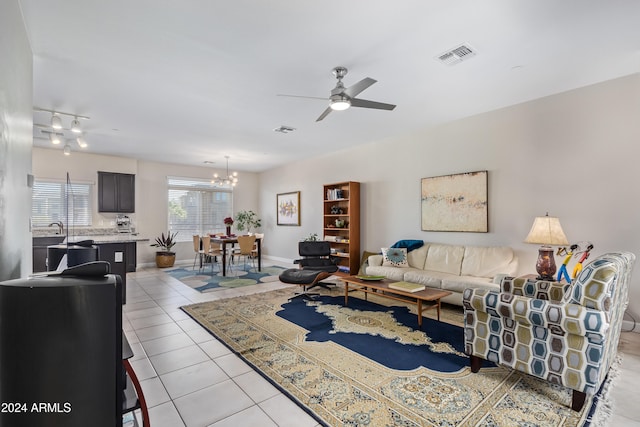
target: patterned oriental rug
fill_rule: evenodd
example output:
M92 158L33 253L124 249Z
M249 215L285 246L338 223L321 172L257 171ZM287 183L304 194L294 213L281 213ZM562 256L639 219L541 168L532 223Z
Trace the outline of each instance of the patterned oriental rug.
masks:
M234 288L258 284L259 283L278 281L278 276L286 268L277 266L263 266L258 273L249 263L245 269L244 266L233 266L233 270L226 276L222 276L218 271L211 272L211 267L207 266L200 271L191 267L183 268L176 268L164 272L179 280L188 286L203 293L216 291L229 288Z
M571 394L569 390L488 363L476 374L470 373L469 360L463 350L462 315L460 311L445 312L441 318L449 323L424 318L423 331L414 329L417 325L417 316L396 302L370 295L368 301L350 297L348 307L343 306L344 299L338 289L313 301L298 299L288 302L294 291L292 287L280 290L186 306L181 308L324 425L335 426L582 426L590 424L590 416L601 397L597 396L579 414L570 409Z

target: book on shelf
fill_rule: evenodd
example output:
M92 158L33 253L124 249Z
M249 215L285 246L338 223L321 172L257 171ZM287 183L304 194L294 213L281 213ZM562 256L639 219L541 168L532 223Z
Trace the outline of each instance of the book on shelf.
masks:
M397 282L389 284L388 287L392 289L399 290L412 293L420 291L425 289L425 286L420 284L402 281L401 282Z
M350 271L350 270L349 266L338 265L338 271L349 273Z
M344 198L344 191L340 189L327 189L326 201L327 200L339 200Z

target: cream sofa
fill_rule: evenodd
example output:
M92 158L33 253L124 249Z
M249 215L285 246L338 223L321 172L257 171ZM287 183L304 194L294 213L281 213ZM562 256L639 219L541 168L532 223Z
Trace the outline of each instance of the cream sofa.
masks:
M425 242L423 246L408 252L407 257L408 267L398 267L383 265L383 255L373 255L369 257L364 271L368 275L383 275L392 280L405 281L422 284L427 287L447 290L453 293L441 301L463 306L462 295L466 288L478 288L499 291L501 277L516 275L518 260L511 247L488 247L451 245Z

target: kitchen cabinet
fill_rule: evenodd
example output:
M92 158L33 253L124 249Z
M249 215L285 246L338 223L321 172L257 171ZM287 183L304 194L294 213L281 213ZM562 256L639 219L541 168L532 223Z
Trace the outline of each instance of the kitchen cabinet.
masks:
M32 238L32 272L34 273L47 271L47 247L50 245L56 245L62 243L65 238L64 234L55 236L35 237Z
M98 212L135 213L135 175L100 171L98 173Z
M99 260L109 262L111 269L111 273L114 274L120 275L122 280L123 296L123 304L126 304L126 274L127 270L126 263L126 253L127 243L118 242L116 243L98 243L94 244L99 247Z

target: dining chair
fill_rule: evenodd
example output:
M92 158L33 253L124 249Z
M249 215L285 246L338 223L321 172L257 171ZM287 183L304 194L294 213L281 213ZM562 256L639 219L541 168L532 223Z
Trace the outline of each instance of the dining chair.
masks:
M238 258L244 257L244 270L246 271L247 264L247 260L251 259L254 270L255 270L255 260L251 257L256 239L256 235L244 235L237 238L239 246L239 248L234 252L234 256L238 256ZM238 259L238 264L240 262Z
M213 264L218 262L218 257L222 257L222 252L212 247L210 236L193 235L193 244L195 255L194 261L192 269L195 269L196 260L199 258L199 271L203 270L207 263L211 263L212 272L213 274Z
M261 247L264 242L264 233L255 233L256 241L251 252L251 258L257 258L258 254L258 245L257 240L260 239L261 239L261 243L260 241Z
M214 272L213 265L216 264L218 265L218 271L221 272L221 265L220 265L223 255L222 249L219 243L211 241L211 237L207 237L207 249L208 247L207 257L208 257L212 267L212 273ZM204 242L203 240L203 248L204 246Z
M204 252L201 245L200 235L194 235L192 236L193 242L193 248L195 253L193 265L192 269L195 270L195 267L196 261L199 257L199 270L201 270L202 269Z

